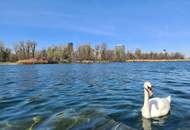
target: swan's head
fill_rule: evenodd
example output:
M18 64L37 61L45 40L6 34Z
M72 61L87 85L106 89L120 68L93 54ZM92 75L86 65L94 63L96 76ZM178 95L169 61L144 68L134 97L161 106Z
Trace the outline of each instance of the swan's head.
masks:
M148 81L147 80L144 84L144 91L147 91L148 95L149 95L149 97L153 95L153 92L151 83Z

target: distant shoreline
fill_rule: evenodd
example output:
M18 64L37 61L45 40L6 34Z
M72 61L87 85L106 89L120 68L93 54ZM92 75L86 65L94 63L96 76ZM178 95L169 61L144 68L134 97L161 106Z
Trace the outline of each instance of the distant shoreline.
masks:
M180 61L181 62L190 61L190 59L135 59L131 60L127 60L126 62L179 62Z
M19 63L13 62L0 62L0 65L17 65Z
M119 63L123 63L138 62L190 62L190 59L133 59L133 60L131 59L129 60L124 61L126 62L121 62ZM35 64L73 64L71 63L50 63L44 62L46 63L41 62L37 63L39 62L31 63L26 62L28 63L16 62L0 62L0 65L19 65L30 64L28 65ZM83 61L81 62L74 62L75 65L75 63L78 64L94 64L109 63L107 64L112 63L118 63L116 62L110 62L106 61L108 62L102 61L103 62L99 61L94 62L92 61L86 62L88 61L83 62Z

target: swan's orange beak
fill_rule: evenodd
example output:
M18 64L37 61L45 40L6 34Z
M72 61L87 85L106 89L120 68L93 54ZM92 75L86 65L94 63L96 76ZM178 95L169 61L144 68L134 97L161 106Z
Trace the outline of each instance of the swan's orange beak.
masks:
M153 90L149 90L149 96L151 97L153 94Z

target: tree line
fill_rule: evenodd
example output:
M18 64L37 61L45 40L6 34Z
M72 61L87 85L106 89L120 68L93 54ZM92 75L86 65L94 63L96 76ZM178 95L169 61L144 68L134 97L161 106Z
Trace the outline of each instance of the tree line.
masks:
M37 47L37 42L29 40L27 41L20 41L15 44L14 43L13 49L7 48L1 41L0 46L0 62L16 62L20 60L26 60L30 59L43 60L48 62L49 63L69 63L102 62L123 62L128 60L141 59L185 59L184 55L179 52L168 52L164 49L163 51L159 52L142 52L141 49L137 48L134 52L128 51L125 50L125 46L121 44L117 44L114 49L110 49L108 48L106 43L102 43L98 44L93 48L90 43L79 45L75 48L74 49L73 44L74 43L70 42L66 44L62 44L50 46L48 48L44 49L36 49Z

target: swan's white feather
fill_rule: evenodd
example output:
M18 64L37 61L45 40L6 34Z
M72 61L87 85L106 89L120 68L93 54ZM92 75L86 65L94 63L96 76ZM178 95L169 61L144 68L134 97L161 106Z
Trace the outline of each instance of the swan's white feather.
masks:
M167 114L168 114L169 110L170 110L170 106L171 98L169 95L167 98L155 98L149 99L149 103L150 115L152 117L158 117L163 116Z
M171 96L169 96L165 98L168 100L171 104Z

